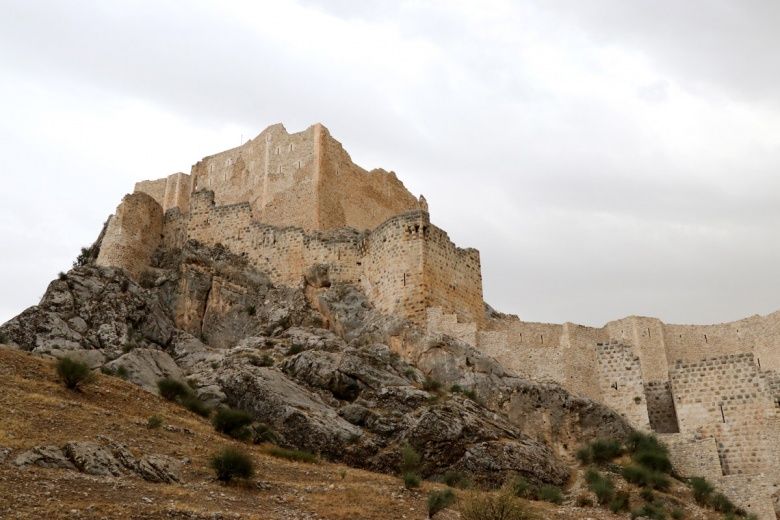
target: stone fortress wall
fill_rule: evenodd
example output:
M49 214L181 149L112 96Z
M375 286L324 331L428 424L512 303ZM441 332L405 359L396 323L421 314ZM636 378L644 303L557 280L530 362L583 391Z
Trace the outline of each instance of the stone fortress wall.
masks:
M426 326L431 333L449 334L484 351L518 374L533 380L557 382L569 391L605 403L624 415L635 427L664 435L680 475L703 475L718 483L731 498L767 519L772 485L780 484L780 461L774 452L780 443L780 348L780 312L717 325L671 325L654 318L632 316L598 327L524 322L516 317L484 312L479 252L456 247L445 232L431 223L424 198L414 198L392 172L362 170L321 124L290 135L282 125L274 125L240 147L205 158L192 167L191 174L177 173L159 180L138 182L134 194L126 196L107 226L97 263L123 267L137 279L157 246L179 247L191 238L211 245L222 244L270 276L275 284L299 286L309 268L325 264L332 281L357 284L380 311L399 314Z

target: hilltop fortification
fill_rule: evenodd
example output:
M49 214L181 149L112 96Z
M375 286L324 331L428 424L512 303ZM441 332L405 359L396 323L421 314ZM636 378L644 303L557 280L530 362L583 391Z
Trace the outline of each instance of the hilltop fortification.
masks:
M138 182L134 193L126 196L108 223L97 260L99 265L123 268L136 281L145 275L157 248L180 250L191 240L210 246L222 246L245 259L253 267L267 274L273 284L295 288L347 283L358 287L378 311L412 320L433 335L444 334L481 350L518 375L534 380L555 382L570 392L608 405L637 428L661 434L671 449L678 474L709 477L734 500L765 518L774 518L771 495L780 483L780 347L780 313L717 325L670 325L653 318L631 316L597 328L571 324L526 323L515 317L487 311L483 300L479 251L457 247L443 230L431 223L425 198L413 196L391 171L361 169L320 124L290 135L282 125L274 125L240 147L206 157L193 166L190 174L176 173L160 180ZM177 325L189 328L184 311Z

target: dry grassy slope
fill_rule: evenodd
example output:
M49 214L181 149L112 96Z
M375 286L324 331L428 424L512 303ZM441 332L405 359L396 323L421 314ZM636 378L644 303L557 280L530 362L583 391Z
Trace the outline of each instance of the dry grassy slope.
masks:
M397 478L324 462L317 464L293 463L266 455L259 446L242 445L255 460L257 473L252 486L222 485L215 481L207 465L209 455L220 447L238 443L214 432L206 420L117 378L101 375L80 393L68 391L57 382L51 360L0 347L0 447L12 448L11 456L0 467L0 518L78 518L143 519L150 518L337 519L426 519L426 494L437 486L426 482L420 491L406 491ZM152 484L131 476L117 478L93 477L72 471L32 467L18 470L11 462L20 451L42 444L60 445L73 440L96 440L101 434L128 445L134 454L157 453L191 460L184 466L181 484ZM539 517L561 520L626 518L597 509L552 506L544 503L529 503ZM151 430L145 426L150 415L159 415L173 431L163 428ZM453 511L445 517L458 517Z

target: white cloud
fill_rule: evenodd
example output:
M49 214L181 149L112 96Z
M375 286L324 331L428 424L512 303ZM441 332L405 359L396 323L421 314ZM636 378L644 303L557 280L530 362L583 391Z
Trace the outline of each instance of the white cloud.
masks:
M533 2L366 1L362 2L191 2L184 10L178 2L5 2L0 18L0 152L4 158L0 199L0 235L6 252L0 260L0 322L35 302L57 271L66 269L80 247L92 241L105 218L136 181L184 170L203 156L233 146L279 120L295 131L322 120L361 166L393 169L413 192L426 194L434 220L460 245L481 249L486 301L529 320L599 323L633 313L655 315L674 322L716 322L780 308L775 270L780 250L773 240L779 223L780 107L775 89L780 69L768 51L780 41L770 22L774 3L680 2Z

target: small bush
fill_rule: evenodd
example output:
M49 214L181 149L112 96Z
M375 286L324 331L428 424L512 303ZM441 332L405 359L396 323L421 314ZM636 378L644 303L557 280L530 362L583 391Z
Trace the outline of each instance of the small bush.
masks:
M273 357L268 354L264 354L259 357L254 355L250 360L251 364L258 367L269 367L274 365L274 361Z
M508 479L505 485L506 490L515 497L531 499L536 498L537 494L537 490L535 486L531 485L524 477L515 474Z
M411 472L405 472L402 476L405 488L408 489L419 488L421 481L421 477L417 473Z
M576 458L584 465L591 464L593 461L592 457L592 453L589 446L585 446L578 449L576 453Z
M443 490L435 490L429 493L427 505L428 505L428 517L432 518L435 514L451 505L455 499L455 493L450 489Z
M162 418L156 415L153 415L148 418L147 423L147 428L152 429L156 429L162 426L163 422Z
M653 520L666 520L666 515L665 511L661 505L657 504L645 504L642 508L632 511L631 516L633 518L644 517Z
M593 506L593 502L592 500L587 494L583 493L583 494L578 495L576 499L576 505L579 507L591 507Z
M254 467L251 458L243 451L231 447L222 449L218 454L213 455L210 461L210 467L217 473L217 479L224 482L228 482L235 478L246 479L251 478L254 473Z
M115 371L115 375L120 378L124 380L125 378L126 380L129 375L129 373L127 369L124 365L119 365Z
M539 499L545 501L555 504L561 504L563 501L563 496L561 488L553 485L544 485L539 488L538 495Z
M277 446L271 446L265 451L269 454L278 458L282 458L293 461L309 463L317 463L317 457L313 453L306 451L282 448Z
M654 502L655 498L655 494L653 493L652 489L648 488L644 488L640 493L641 498L647 502Z
M440 382L436 380L429 377L426 377L423 383L423 390L431 392L436 392L440 390L442 386Z
M530 520L532 517L520 500L508 494L485 494L481 495L475 495L465 500L461 509L461 516L462 520Z
M274 431L267 425L263 423L258 423L253 426L252 430L252 439L255 444L268 443L274 443L278 442L278 437Z
M286 355L289 356L295 355L304 351L305 350L303 346L303 345L298 344L294 344L287 350Z
M10 342L10 338L8 334L6 332L2 331L1 333L0 331L0 344L6 344Z
M66 281L67 279L67 275L63 272L59 272L58 275L58 279L61 281Z
M401 463L400 470L402 474L407 473L419 473L422 466L422 459L419 453L407 442L401 446Z
M677 520L682 520L685 518L685 514L683 510L679 508L676 508L671 511L670 516L671 514L672 519Z
M709 501L711 495L714 490L713 486L704 478L700 477L692 477L689 481L695 501L700 505L706 505Z
M726 496L721 493L714 493L710 498L709 503L712 508L720 512L728 514L728 513L732 513L735 511L735 507L733 503Z
M89 264L93 262L97 256L99 250L99 246L93 245L89 247L82 247L79 254L76 259L73 263L73 268L77 267L82 266Z
M210 416L211 412L211 408L207 404L203 402L196 396L192 394L189 394L181 398L181 403L185 408L194 413L202 417L206 418Z
M466 489L472 485L471 481L465 473L457 471L451 470L447 470L442 477L442 482L448 486L457 488Z
M668 488L670 484L668 477L662 473L655 471L639 465L631 465L622 468L622 476L629 482L644 487L650 487L654 489L663 490Z
M596 470L586 476L586 480L588 480L588 487L596 496L596 500L602 505L608 504L615 496L615 485L612 480L599 474Z
M256 306L254 305L249 305L246 307L246 311L249 316L255 316L256 312Z
M634 461L638 464L654 471L666 473L670 472L672 468L671 462L668 455L668 450L655 436L638 432L635 432L630 435L627 445Z
M251 434L248 426L252 423L253 419L251 415L245 411L232 409L225 407L221 407L217 411L212 419L213 425L216 431L223 433L237 439L244 440L248 439Z
M67 357L64 357L57 360L56 367L57 374L65 387L71 390L78 391L85 384L89 383L94 377L88 365L84 363Z
M611 512L616 513L624 511L628 511L629 507L630 497L629 493L626 491L618 491L609 503L609 508Z
M456 384L455 384L450 387L450 391L453 393L460 393L464 390L463 389L460 385Z
M598 439L590 444L590 448L593 462L597 464L602 464L613 460L622 454L622 449L620 443L611 439Z
M182 382L172 378L164 378L159 380L157 384L160 395L165 399L171 401L175 401L190 395L191 394L191 390L189 386Z

